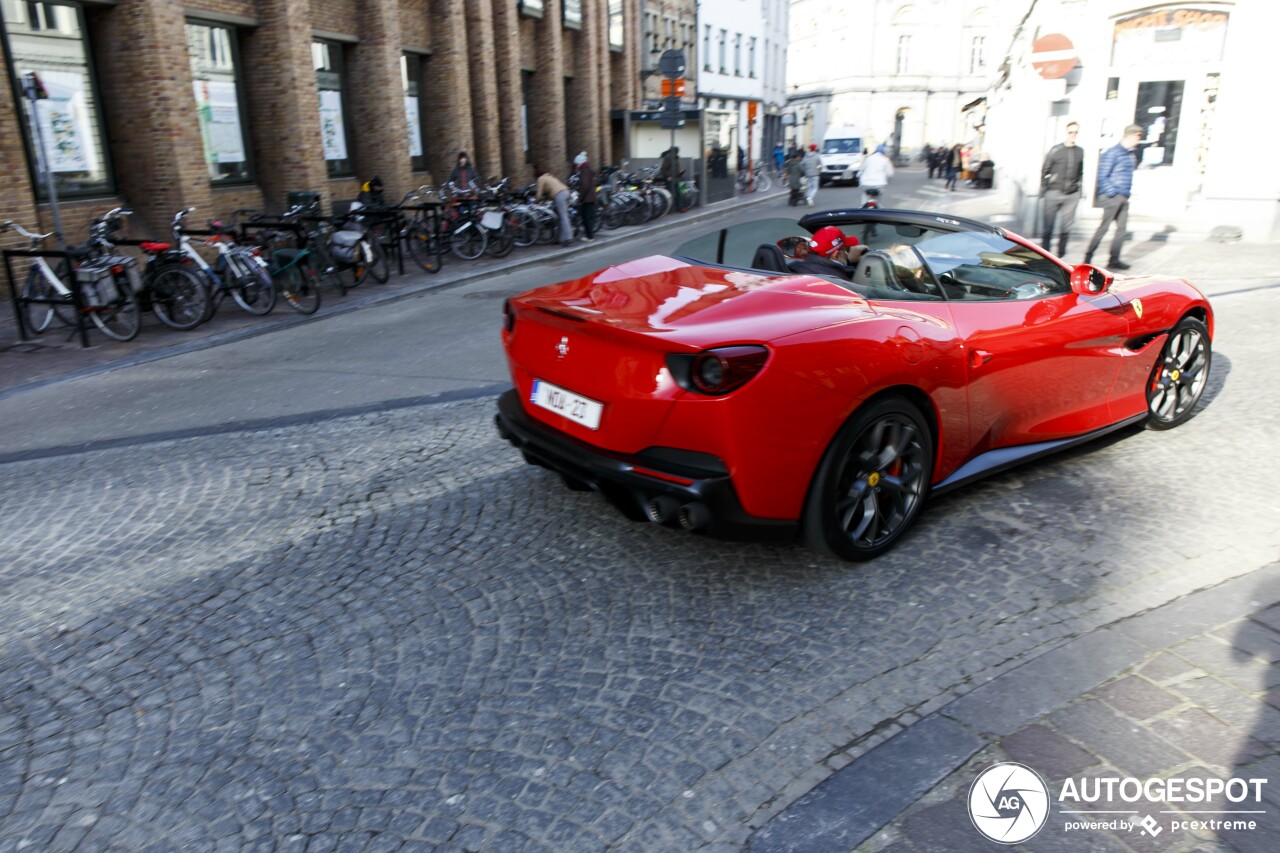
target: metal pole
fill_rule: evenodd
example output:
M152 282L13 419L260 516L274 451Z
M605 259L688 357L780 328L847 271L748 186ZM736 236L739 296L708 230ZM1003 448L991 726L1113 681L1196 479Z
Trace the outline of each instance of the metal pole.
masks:
M34 73L28 71L23 77L23 87L30 104L31 113L37 144L39 165L42 171L55 225L55 237L60 251L66 251L66 245L51 164L45 147L42 127L38 111L39 87Z

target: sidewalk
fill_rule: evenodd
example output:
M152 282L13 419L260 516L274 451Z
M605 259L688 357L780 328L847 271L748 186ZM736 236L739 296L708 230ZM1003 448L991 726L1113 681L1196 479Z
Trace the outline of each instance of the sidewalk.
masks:
M881 853L992 851L1000 848L982 836L970 814L970 793L983 770L998 762L1017 762L1037 772L1047 784L1048 810L1024 818L1044 821L1041 830L1021 846L1033 851L1280 851L1280 670L1280 562L1079 637L980 686L866 752L778 814L752 837L749 850ZM1197 798L1196 791L1217 791L1211 799ZM1016 812L1009 811L1002 826L1009 827Z
M0 398L55 381L92 375L260 335L345 312L399 300L426 291L450 287L536 265L552 257L560 257L685 227L732 210L778 199L777 191L727 200L684 213L676 213L642 225L600 231L592 243L577 242L568 247L553 245L518 248L504 259L484 257L475 261L462 261L447 253L441 271L433 275L422 271L406 256L403 276L393 261L391 276L386 285L370 281L342 296L328 285L322 288L322 306L315 315L302 317L281 303L266 317L250 316L229 302L220 307L214 319L186 332L167 328L148 313L144 313L142 331L132 342L113 342L91 328L89 334L91 347L83 348L74 329L54 328L25 342L20 341L12 304L5 298L0 303Z

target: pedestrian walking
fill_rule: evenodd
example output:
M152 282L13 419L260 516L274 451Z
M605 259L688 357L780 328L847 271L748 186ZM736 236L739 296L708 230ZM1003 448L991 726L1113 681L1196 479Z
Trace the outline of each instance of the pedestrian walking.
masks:
M1064 141L1053 146L1046 156L1042 168L1042 196L1043 204L1042 247L1052 252L1052 238L1057 224L1058 244L1057 253L1061 258L1066 253L1070 230L1074 221L1081 194L1083 170L1083 151L1078 145L1079 123L1072 121L1066 125Z
M802 163L802 157L799 151L794 151L792 155L786 162L785 168L790 192L788 206L797 206L803 204L805 200L805 195L804 191L805 181Z
M801 163L804 176L807 182L806 201L807 206L813 206L820 182L821 162L817 144L810 144L808 150L804 155Z
M863 191L863 202L864 206L868 204L871 198L878 196L894 175L894 167L886 152L886 147L882 144L876 147L875 152L865 159L861 168L858 172L859 183Z
M946 181L944 186L946 190L955 191L958 174L961 161L961 145L958 143L946 150L942 161L945 171Z
M579 211L582 221L585 241L593 241L596 232L594 210L597 197L596 174L590 162L587 151L581 151L574 160L578 178Z
M924 151L924 157L927 167L928 172L927 179L933 179L938 168L938 151L926 144Z
M1111 241L1108 268L1116 270L1127 270L1131 267L1120 259L1120 255L1126 234L1127 222L1133 175L1136 165L1135 151L1145 132L1141 125L1134 124L1125 128L1122 138L1117 144L1103 151L1099 161L1094 205L1103 209L1102 219L1091 239L1085 254L1084 262L1089 263L1111 224L1115 223L1116 231Z
M540 200L545 198L553 200L560 222L559 243L563 246L570 245L573 241L573 234L568 205L570 190L565 184L549 172L540 170L535 165L535 172L539 172L536 185L536 197Z
M775 163L775 171L781 173L784 167L785 153L781 141L778 141L772 149L773 158Z

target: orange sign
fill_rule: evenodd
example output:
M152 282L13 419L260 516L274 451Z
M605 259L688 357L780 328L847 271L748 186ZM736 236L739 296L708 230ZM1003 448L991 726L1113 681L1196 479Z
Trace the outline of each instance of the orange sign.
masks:
M685 78L663 78L661 82L661 94L665 97L683 97L685 94Z
M747 108L748 110L748 118L749 122L753 122L757 119L758 106L758 102L748 102Z

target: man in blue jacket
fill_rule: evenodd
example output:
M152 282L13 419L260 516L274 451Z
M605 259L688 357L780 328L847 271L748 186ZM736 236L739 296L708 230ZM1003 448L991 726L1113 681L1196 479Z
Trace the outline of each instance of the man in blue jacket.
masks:
M1113 221L1116 225L1116 232L1110 244L1110 254L1107 268L1114 270L1127 270L1131 267L1120 259L1120 254L1126 234L1129 203L1136 160L1134 152L1144 133L1143 126L1134 124L1125 128L1121 141L1103 152L1099 160L1095 204L1103 210L1102 219L1089 244L1084 259L1085 263L1091 263L1092 257Z

